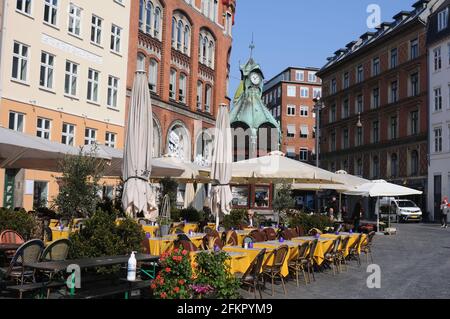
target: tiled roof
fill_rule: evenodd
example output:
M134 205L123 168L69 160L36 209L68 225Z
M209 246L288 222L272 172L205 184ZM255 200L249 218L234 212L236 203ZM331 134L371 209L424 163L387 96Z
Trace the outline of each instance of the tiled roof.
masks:
M336 51L332 57L327 58L328 62L323 66L319 72L319 74L345 60L351 56L362 51L364 49L388 35L394 32L402 27L415 21L421 17L421 15L427 11L429 6L437 0L420 0L413 4L414 10L410 11L401 11L393 17L394 21L390 22L384 22L379 25L376 32L366 32L358 39L347 44L346 48L342 48Z

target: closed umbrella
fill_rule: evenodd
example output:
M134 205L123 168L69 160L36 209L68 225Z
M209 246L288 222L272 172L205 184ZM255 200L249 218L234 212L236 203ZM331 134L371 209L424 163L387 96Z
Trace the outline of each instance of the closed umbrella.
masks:
M168 235L169 231L169 225L171 217L171 205L170 198L169 194L166 194L163 198L161 206L160 225L160 230L161 236L163 236Z
M188 208L193 206L193 202L195 198L195 192L193 183L187 183L186 185L184 203L184 208Z
M131 101L127 127L123 161L123 180L125 181L122 200L123 204L123 208L127 210L127 214L134 216L139 212L143 210L145 214L152 209L151 204L151 190L149 182L152 166L152 147L153 143L152 139L153 125L151 100L146 73L142 71L137 71L134 82L131 94Z
M216 228L218 229L221 215L229 215L231 211L232 193L229 185L231 180L232 172L232 138L229 115L227 107L225 105L221 105L217 119L215 133L214 150L212 159L211 178L214 181L212 186L211 195L211 211L216 217Z
M195 196L194 203L193 201L193 206L196 210L200 211L203 210L206 197L206 193L205 186L204 184L198 184L197 186L197 190Z

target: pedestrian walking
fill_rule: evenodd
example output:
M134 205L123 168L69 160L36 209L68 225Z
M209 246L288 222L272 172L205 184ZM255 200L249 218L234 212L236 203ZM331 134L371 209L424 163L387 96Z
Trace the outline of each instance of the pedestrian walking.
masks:
M441 228L448 228L447 221L447 216L450 206L449 202L448 201L448 197L444 197L440 208L441 212Z
M358 232L363 210L361 202L361 200L358 200L358 201L355 205L352 217L354 225L354 231L357 232Z

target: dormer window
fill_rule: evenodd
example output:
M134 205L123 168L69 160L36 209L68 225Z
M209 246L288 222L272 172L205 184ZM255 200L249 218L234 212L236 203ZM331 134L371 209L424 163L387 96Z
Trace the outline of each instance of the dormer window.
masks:
M448 27L449 9L447 8L438 13L438 32L439 32L447 28Z

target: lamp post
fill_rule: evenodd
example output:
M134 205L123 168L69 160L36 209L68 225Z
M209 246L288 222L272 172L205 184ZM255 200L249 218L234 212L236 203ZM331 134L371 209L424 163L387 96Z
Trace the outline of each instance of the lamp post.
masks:
M316 164L316 168L320 166L320 162L319 158L320 154L320 111L322 110L323 106L322 102L320 97L315 97L313 100L315 104L314 107L314 111L316 115L316 121L315 128L316 132L315 141ZM319 193L320 192L316 191L316 213L320 213L319 202Z

